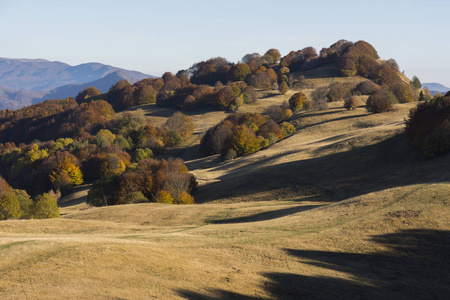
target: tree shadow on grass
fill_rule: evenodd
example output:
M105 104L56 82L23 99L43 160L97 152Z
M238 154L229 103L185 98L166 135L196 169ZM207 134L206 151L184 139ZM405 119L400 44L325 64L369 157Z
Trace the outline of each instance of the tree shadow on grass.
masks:
M233 160L215 168L215 170L232 170L219 177L219 181L209 183L199 187L196 197L198 202L203 203L225 198L238 194L242 197L264 191L306 185L324 187L333 191L337 200L344 199L391 188L417 184L446 182L450 181L450 173L447 168L450 163L450 153L431 159L426 159L414 149L409 146L403 134L398 134L378 143L367 146L357 147L353 150L335 153L315 158L303 159L277 164L277 158L297 152L293 151L274 156L252 160L251 156L247 158L247 163L241 165L241 159Z
M386 247L385 251L370 253L345 253L326 251L317 251L294 249L286 249L285 251L303 263L344 274L350 279L322 276L305 276L300 274L286 273L269 273L261 274L266 278L262 287L271 299L409 299L448 299L450 292L450 231L432 230L403 230L395 233L373 236L370 240ZM191 291L182 290L177 293L187 299L261 299L256 297L239 294L223 290L211 290L208 296Z
M323 206L324 205L304 205L302 206L296 206L272 211L254 214L247 216L232 218L221 220L212 220L208 223L215 224L225 224L240 223L255 222L271 220L283 217L305 211L309 210Z

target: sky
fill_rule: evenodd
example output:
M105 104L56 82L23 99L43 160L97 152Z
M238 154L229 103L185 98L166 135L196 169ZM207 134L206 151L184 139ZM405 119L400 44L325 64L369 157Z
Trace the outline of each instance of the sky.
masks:
M438 82L450 87L450 17L450 0L380 0L300 1L232 0L227 1L199 0L184 1L174 0L120 0L81 0L73 1L47 0L0 0L0 57L17 58L39 58L55 61L60 61L73 65L90 62L98 62L158 76L167 71L175 73L179 70L188 68L197 62L220 56L237 63L245 54L255 52L263 54L270 48L277 48L283 56L291 51L313 46L319 51L341 39L352 41L363 40L373 45L382 59L394 58L408 77L415 75L423 82Z

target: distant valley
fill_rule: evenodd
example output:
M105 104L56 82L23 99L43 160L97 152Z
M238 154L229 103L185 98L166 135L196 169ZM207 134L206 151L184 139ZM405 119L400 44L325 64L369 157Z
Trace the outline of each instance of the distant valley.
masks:
M124 79L133 83L145 78L154 77L140 72L127 70L111 66L98 63L89 63L73 66L60 62L53 62L41 59L22 59L0 58L0 109L16 109L25 106L41 102L47 99L64 98L74 96L86 87L95 86L101 91L105 92L118 81Z

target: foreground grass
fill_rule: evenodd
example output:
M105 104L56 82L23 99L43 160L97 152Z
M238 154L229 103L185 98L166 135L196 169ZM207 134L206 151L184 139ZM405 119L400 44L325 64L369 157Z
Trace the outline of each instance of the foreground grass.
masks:
M414 104L398 105L394 111L384 114L370 115L362 107L350 112L343 109L341 103L332 103L327 111L302 113L294 116L298 133L257 153L220 164L213 158L197 158L190 150L174 149L190 159L187 164L201 182L195 199L202 204L186 206L143 204L96 208L90 208L82 201L90 187L86 186L62 201L62 218L49 220L13 220L0 222L0 299L304 299L355 298L383 299L446 298L450 292L447 255L450 243L450 179L448 169L449 155L432 160L421 159L402 139L403 119ZM197 135L188 146L192 148L199 142L199 134L225 117L225 112L212 112L195 115ZM147 105L144 109L147 116L161 123L174 112ZM244 108L250 111L264 110L266 106L284 101L287 96L268 97L265 102Z
M263 298L267 299L328 298L333 296L407 299L411 298L443 297L449 293L446 254L449 250L450 234L449 203L450 183L407 186L363 195L336 203L320 202L277 201L184 206L145 204L106 208L95 208L71 213L58 220L7 221L0 223L1 240L0 249L0 292L3 299L58 299L62 297L74 299L146 299L150 298L169 299L186 298L190 299Z

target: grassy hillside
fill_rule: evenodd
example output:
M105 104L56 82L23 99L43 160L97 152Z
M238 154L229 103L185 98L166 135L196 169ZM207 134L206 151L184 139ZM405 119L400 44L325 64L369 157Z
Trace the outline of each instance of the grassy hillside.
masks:
M89 187L82 187L75 193L62 200L61 218L50 220L14 220L0 222L0 293L3 299L195 299L299 299L360 298L383 299L444 298L449 294L448 254L450 242L449 174L450 154L433 159L423 159L420 154L408 146L402 134L405 118L415 103L396 105L394 111L382 114L370 114L362 107L352 111L344 110L342 101L334 102L324 111L301 112L293 117L298 130L296 134L254 154L221 163L217 156L201 158L196 150L203 132L226 117L226 112L201 110L189 112L196 125L196 132L192 138L171 151L183 157L199 182L196 200L199 204L183 206L156 204L141 204L96 208L88 207L83 201ZM280 104L293 94L291 90L286 96L260 91L258 103L241 107L243 111L262 112L272 104ZM156 124L163 123L174 110L153 105L138 106ZM314 87L324 84L331 79L322 78L309 81Z

